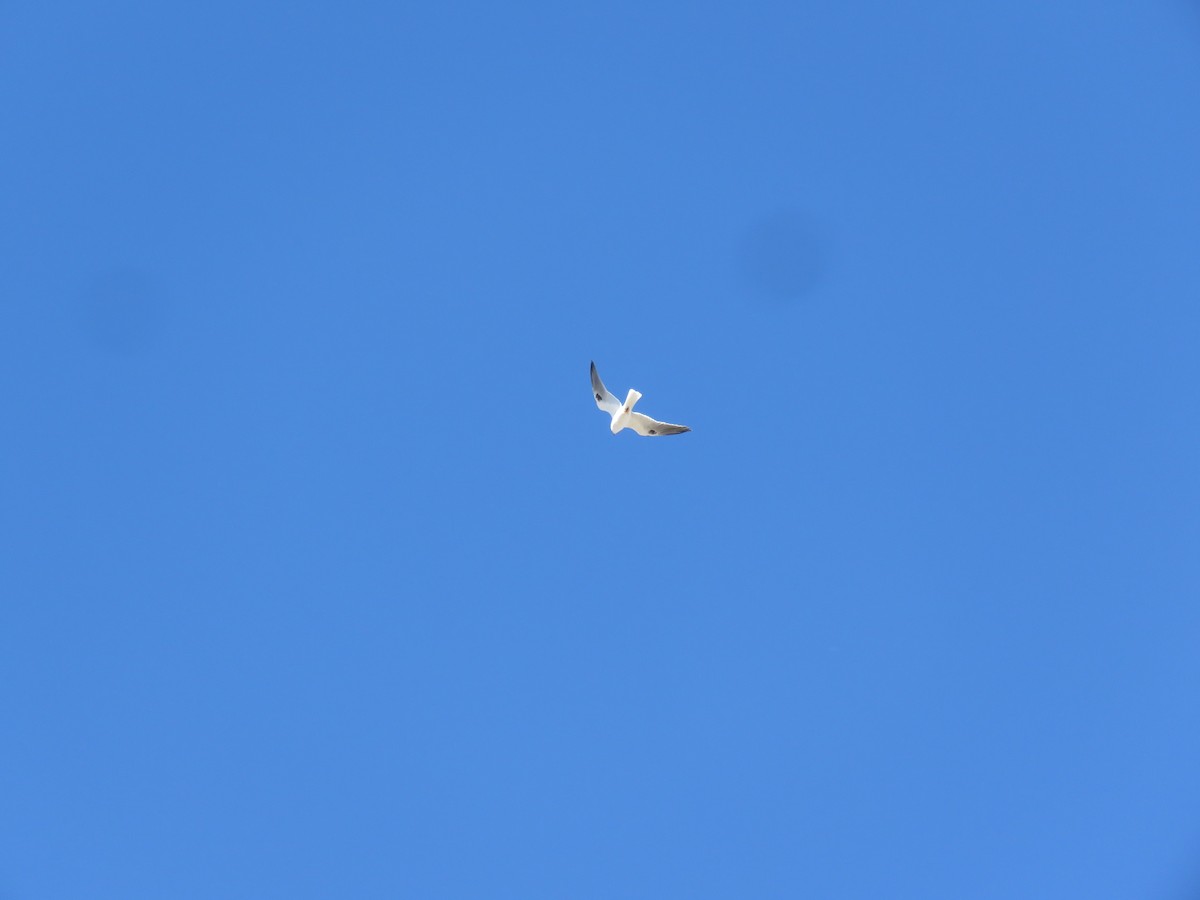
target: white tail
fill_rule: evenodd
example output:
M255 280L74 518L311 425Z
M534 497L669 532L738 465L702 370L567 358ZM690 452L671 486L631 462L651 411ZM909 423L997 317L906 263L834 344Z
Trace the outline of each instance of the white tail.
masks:
M634 406L642 396L642 394L634 389L630 389L623 405L623 412L627 414L631 412Z

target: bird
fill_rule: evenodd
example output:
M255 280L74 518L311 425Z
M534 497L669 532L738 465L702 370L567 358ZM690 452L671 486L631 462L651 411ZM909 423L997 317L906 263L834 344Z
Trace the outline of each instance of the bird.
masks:
M631 388L623 405L611 392L606 389L598 374L594 361L591 364L591 383L597 407L611 416L610 430L614 435L628 427L643 436L660 436L680 434L691 431L690 427L661 422L632 410L643 394Z

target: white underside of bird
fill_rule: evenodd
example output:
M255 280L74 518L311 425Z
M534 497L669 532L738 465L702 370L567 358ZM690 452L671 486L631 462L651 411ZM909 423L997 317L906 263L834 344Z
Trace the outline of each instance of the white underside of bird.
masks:
M643 395L631 388L623 404L610 392L606 389L598 374L594 362L591 365L591 381L594 398L599 409L611 415L610 431L614 434L628 428L643 436L659 436L679 434L690 431L689 427L657 421L649 416L633 411L634 406Z

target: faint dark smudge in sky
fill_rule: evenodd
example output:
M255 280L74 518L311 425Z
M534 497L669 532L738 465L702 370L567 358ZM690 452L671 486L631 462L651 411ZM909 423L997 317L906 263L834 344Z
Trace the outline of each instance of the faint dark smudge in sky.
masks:
M1179 10L1188 21L1188 25L1193 29L1193 34L1200 37L1200 0L1174 0L1173 8Z
M163 290L147 275L133 268L107 272L97 276L84 291L81 308L81 316L84 333L95 346L105 352L119 357L135 357L144 355L161 339L166 323L167 305Z
M810 293L817 285L827 269L828 257L828 243L819 230L807 217L792 209L781 209L763 216L747 228L738 247L739 271L756 293L778 300L795 301Z

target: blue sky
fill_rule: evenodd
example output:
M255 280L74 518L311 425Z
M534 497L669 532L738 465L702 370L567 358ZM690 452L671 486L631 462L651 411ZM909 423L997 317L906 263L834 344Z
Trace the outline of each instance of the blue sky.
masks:
M1200 883L1200 391L1200 7L1185 2L656 4L42 4L13 0L0 6L0 376L5 387L0 474L0 897L596 897L1184 897ZM642 390L641 410L695 429L676 439L613 436L588 396L591 359L613 391Z

